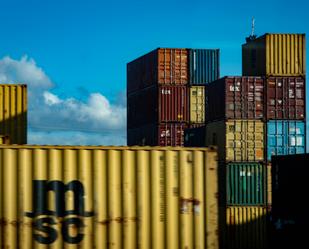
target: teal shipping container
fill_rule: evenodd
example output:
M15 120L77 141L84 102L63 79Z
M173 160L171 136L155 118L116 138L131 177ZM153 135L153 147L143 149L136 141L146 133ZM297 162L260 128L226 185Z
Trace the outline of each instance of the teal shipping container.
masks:
M267 123L267 160L269 161L271 160L271 156L276 155L285 155L300 154L305 153L306 149L306 141L305 122L301 121L291 120L273 120L268 122Z
M190 49L189 56L189 74L190 72L189 83L191 85L201 85L209 83L220 78L220 72L219 70L220 66L219 53L219 49Z
M267 201L267 170L266 165L258 163L228 163L227 166L227 204L230 205L265 205Z

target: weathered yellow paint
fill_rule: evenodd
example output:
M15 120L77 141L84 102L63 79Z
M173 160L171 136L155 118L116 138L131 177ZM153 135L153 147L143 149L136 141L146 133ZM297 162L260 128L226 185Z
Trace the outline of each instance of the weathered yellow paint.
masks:
M250 76L305 76L306 72L306 59L305 34L266 34L252 41L250 41L242 46L243 66L243 75Z
M268 211L267 207L238 206L240 207L227 207L226 210L226 235L225 248L238 249L263 249L267 248L268 243L267 230L267 219Z
M205 86L191 86L190 89L190 122L193 123L205 123Z
M205 248L218 249L218 204L217 153L211 149L200 149L148 147L97 147L0 145L0 230L0 248L20 249L31 248L134 248L169 248ZM44 229L39 230L40 222ZM73 243L80 236L81 240Z
M0 136L8 136L11 144L27 144L27 86L18 84L0 84Z
M237 161L241 162L244 161L248 162L253 161L264 161L264 124L262 121L254 120L230 120L226 121L224 120L222 121L218 121L207 124L206 127L207 134L206 139L207 145L214 145L218 146L218 151L220 161Z

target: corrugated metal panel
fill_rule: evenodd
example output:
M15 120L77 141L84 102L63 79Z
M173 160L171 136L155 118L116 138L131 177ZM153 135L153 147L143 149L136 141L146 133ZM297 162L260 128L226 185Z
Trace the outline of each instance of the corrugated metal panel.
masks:
M219 158L221 161L244 162L264 161L264 124L262 121L244 120L226 120L209 123L206 126L206 145L217 145L218 147Z
M267 221L268 211L267 207L254 207L242 206L240 207L227 207L226 216L227 221L227 225L226 244L224 248L239 249L264 249L268 248L268 234L267 230L268 226Z
M217 164L215 151L208 149L171 149L142 147L80 147L40 146L0 146L0 215L1 221L0 248L20 249L53 247L58 248L76 247L81 248L197 248L218 248Z
M299 77L269 77L267 80L266 96L267 101L266 110L267 119L293 119L304 120L306 111L305 110L305 84L305 78Z
M273 245L277 248L301 248L308 243L308 225L309 221L308 210L308 206L305 200L307 197L308 183L309 167L308 169L309 161L309 154L301 154L299 155L278 156L272 157L272 170L273 192L272 215L272 221L274 229L273 236L274 236Z
M203 126L199 127L187 129L185 129L184 134L184 146L187 147L205 147L206 141L206 126Z
M306 149L306 141L305 122L301 121L289 120L273 120L268 122L267 123L267 160L269 161L271 160L271 156L276 155L281 155L300 154L305 153Z
M306 63L305 34L266 34L256 39L247 43L242 46L243 56L243 75L252 75L256 76L260 75L273 76L305 76L306 72Z
M140 127L148 124L166 122L189 122L189 106L188 102L189 100L187 87L183 86L154 86L136 92L128 96L127 101L127 125L128 129Z
M0 84L0 135L9 136L11 144L27 144L27 85Z
M127 139L127 144L130 146L139 145L146 146L184 146L184 131L187 127L187 124L181 123L162 123L160 124L152 124L140 127L133 129L128 129L127 134L128 134Z
M190 73L190 83L191 85L198 84L206 84L215 80L219 78L220 77L219 75L220 71L219 49L190 49L190 57L189 61Z
M187 49L179 49L163 48L159 48L158 51L158 84L169 84L184 85L188 83L188 77L189 79L188 72L188 53Z
M188 88L184 86L160 86L158 90L159 92L159 103L158 107L159 111L159 118L158 122L188 122L189 118L188 101ZM147 110L150 111L152 110Z
M264 79L261 77L247 77L229 76L211 83L206 86L206 118L207 122L212 121L226 119L264 119Z
M205 87L203 86L193 86L191 87L190 88L190 122L193 123L205 123Z
M227 205L265 205L267 201L266 194L267 196L267 177L266 166L262 164L256 163L229 163L227 166Z

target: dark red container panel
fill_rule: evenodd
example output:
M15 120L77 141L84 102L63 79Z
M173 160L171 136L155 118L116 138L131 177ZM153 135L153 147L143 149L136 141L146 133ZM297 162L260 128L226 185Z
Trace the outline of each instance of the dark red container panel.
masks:
M160 124L152 124L137 128L133 129L128 129L127 136L127 142L128 146L132 146L136 145L143 146L184 146L184 131L187 127L187 124L175 123L164 123Z
M188 88L185 86L158 86L159 104L158 106L159 110L159 118L158 123L165 122L188 122L189 118L188 101Z
M133 61L127 64L127 93L129 94L142 89L149 87L153 85L164 84L180 85L184 85L188 83L188 53L187 49L179 49L159 48L145 55L140 57Z
M264 119L264 79L261 77L232 77L224 77L207 85L206 88L206 122L225 119Z
M266 93L266 97L267 119L286 119L305 120L305 79L302 77L269 77L267 80Z
M152 123L171 122L188 122L189 117L188 102L188 90L186 86L153 86L129 95L127 99L127 128L135 128L141 126Z

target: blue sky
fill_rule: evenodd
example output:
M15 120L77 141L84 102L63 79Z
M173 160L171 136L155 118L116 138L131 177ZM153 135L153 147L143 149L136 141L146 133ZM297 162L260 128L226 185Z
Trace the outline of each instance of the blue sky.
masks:
M5 79L24 81L33 79L13 70L25 66L42 73L41 79L51 82L51 86L45 85L45 90L53 95L45 96L45 100L67 103L67 113L63 113L63 119L70 113L71 99L76 104L75 109L85 108L88 114L82 117L83 125L79 125L80 117L68 119L76 129L68 127L56 129L51 127L56 126L57 120L49 120L48 124L30 120L31 142L40 143L47 137L53 142L58 143L56 135L67 136L68 143L99 143L94 134L110 136L103 143L125 144L125 124L115 125L119 116L123 115L125 110L121 109L125 104L124 98L126 83L126 63L143 54L157 47L176 47L221 48L221 75L241 75L241 45L250 32L252 15L256 20L256 34L261 35L266 32L285 33L308 33L309 25L308 13L309 5L306 0L294 1L238 1L167 0L147 1L111 1L47 0L43 1L33 0L0 0L0 59L7 58L4 64L8 65ZM100 126L100 122L108 122L109 116L103 113L100 117L94 117L93 111L97 102L102 96L107 102L111 113L118 113L114 123ZM86 121L87 117L94 122L98 122L88 135ZM29 115L36 115L35 106L33 102L33 111L29 111ZM51 115L55 114L55 110L49 110ZM123 117L119 117L119 122L123 122ZM79 138L74 137L78 132Z

